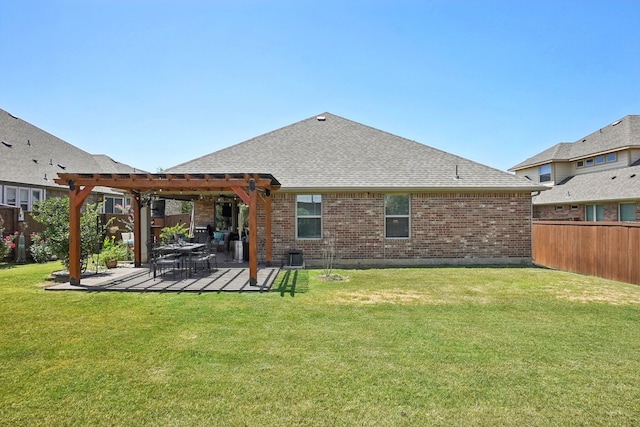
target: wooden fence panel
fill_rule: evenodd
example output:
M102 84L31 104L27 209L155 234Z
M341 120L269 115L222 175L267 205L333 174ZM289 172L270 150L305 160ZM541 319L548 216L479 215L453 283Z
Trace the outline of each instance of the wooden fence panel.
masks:
M537 221L533 224L533 245L532 256L535 263L547 267L637 284L640 284L640 223L606 222L569 222Z

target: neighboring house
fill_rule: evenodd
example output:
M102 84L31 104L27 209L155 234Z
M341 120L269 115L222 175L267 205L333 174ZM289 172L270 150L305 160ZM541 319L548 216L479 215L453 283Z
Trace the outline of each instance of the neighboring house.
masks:
M81 172L128 173L137 171L132 167L118 162L105 155L92 155L26 122L4 110L0 109L0 203L21 208L22 213L31 211L34 203L52 197L68 196L68 188L55 183L54 180L59 172ZM117 205L128 205L128 194L103 187L96 187L91 201L103 198L105 202L105 213L119 213Z
M533 197L533 218L543 220L614 221L640 221L640 115L629 115L595 132L572 143L560 143L511 168L516 175L551 188Z
M272 192L271 235L275 260L284 259L290 250L302 250L306 265L319 265L324 250L334 249L339 263L347 265L417 265L455 263L529 263L531 259L531 194L546 187L522 178L329 113L324 113L165 170L166 174L239 173L265 173L273 175L281 184L280 190ZM215 204L222 200L234 199L233 194L202 194L195 202L195 225L199 227L215 224ZM258 236L264 236L266 212L258 210Z

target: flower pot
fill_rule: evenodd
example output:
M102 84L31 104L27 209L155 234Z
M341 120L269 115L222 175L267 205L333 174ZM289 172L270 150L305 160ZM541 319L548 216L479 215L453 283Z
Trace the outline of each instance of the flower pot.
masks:
M113 259L111 260L107 260L105 263L106 267L109 268L116 268L117 266L117 259Z

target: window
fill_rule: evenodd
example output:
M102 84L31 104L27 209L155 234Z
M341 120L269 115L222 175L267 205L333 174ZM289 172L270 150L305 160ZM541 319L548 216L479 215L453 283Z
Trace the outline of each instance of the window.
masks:
M585 211L586 220L589 221L603 221L604 214L604 210L603 205L587 205L585 206L586 212Z
M616 162L617 160L617 153L609 153L611 154L607 154L606 158L606 162Z
M586 166L593 166L594 164L594 159L587 159L586 162Z
M29 209L29 198L30 192L28 188L20 188L19 191L19 204L20 208L24 211L28 211Z
M556 211L561 211L563 210L563 206L561 205L556 205L555 208Z
M18 188L14 187L5 187L5 198L4 203L8 205L15 206L17 206L17 200Z
M597 156L595 160L596 164L603 164L605 162L605 158L602 154L601 156Z
M43 189L33 189L21 187L5 187L4 203L8 205L20 207L24 212L32 210L33 204L42 200Z
M31 189L31 204L33 208L33 205L41 201L42 199L42 190L40 189Z
M385 238L409 238L410 222L410 199L409 195L387 195L385 198Z
M322 236L322 195L297 195L296 212L297 220L296 222L298 239L320 239Z
M104 202L103 213L112 214L124 214L128 213L128 208L131 204L131 199L129 198L122 197L104 196Z
M621 203L619 206L619 221L636 221L636 203Z
M578 169L579 168L584 167L584 161L577 161L576 165Z
M578 210L578 205L572 205L571 208L571 210Z
M539 182L547 182L551 181L551 166L550 164L546 164L539 167Z

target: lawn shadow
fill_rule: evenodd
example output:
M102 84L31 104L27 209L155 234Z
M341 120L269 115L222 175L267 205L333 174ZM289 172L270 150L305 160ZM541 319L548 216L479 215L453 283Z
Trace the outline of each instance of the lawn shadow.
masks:
M16 264L7 262L8 263L0 263L0 270L4 270L11 269L16 267Z
M303 293L307 292L309 279L308 278L308 272L305 270L285 270L280 280L278 286L273 291L279 292L281 296L285 296L285 294L290 294L293 298L296 293Z

